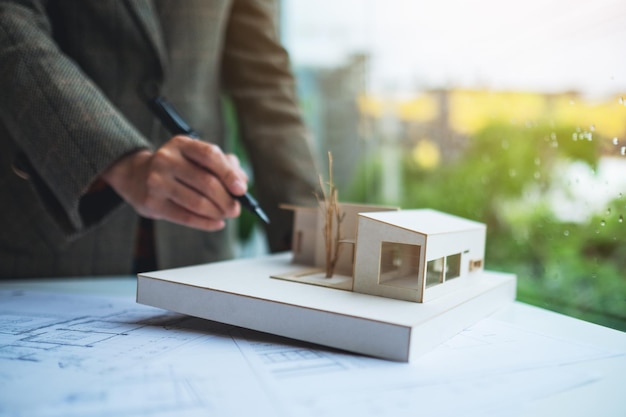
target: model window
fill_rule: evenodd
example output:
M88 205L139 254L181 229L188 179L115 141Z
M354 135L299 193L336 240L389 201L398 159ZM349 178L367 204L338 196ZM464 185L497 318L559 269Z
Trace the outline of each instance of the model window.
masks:
M426 279L426 288L428 288L443 282L443 274L444 258L440 258L429 261L427 264Z
M461 268L461 253L456 254L452 255L446 257L445 274L445 280L448 280L456 278L460 276Z
M379 283L382 284L407 288L417 288L419 270L421 246L417 245L392 242L381 242L381 248L379 272Z

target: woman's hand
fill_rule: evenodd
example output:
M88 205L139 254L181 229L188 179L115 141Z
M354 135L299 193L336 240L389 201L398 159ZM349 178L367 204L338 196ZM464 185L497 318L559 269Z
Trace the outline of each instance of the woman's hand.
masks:
M141 215L148 218L165 220L201 230L214 231L224 227L225 219L239 216L241 208L239 204L230 194L241 195L246 192L248 177L242 169L236 156L231 154L224 154L218 146L183 136L175 136L155 152L147 150L140 150L122 158L112 165L103 175L104 180Z

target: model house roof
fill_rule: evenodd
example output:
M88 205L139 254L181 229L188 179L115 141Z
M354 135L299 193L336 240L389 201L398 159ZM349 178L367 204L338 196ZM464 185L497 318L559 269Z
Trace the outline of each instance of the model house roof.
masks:
M376 212L360 213L359 216L389 224L397 227L427 235L440 234L463 231L464 230L474 230L478 228L485 228L484 224L430 209L415 209L413 210L408 210L381 212Z

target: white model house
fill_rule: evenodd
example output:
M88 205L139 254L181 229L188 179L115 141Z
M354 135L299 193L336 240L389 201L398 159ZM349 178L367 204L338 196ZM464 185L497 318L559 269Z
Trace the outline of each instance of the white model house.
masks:
M341 252L335 271L338 278L322 278L320 272L325 266L325 253L323 236L324 212L316 207L310 208L290 206L284 207L294 211L293 262L309 268L300 273L273 277L350 290L362 293L416 302L425 302L467 284L471 275L482 273L486 236L486 225L431 209L399 210L394 208L347 204L340 204L340 210L345 217L341 224Z
M482 272L486 237L486 226L480 223L430 209L418 209L393 212L363 213L359 215L357 240L353 276L353 291L416 302L425 302L466 283L467 279L473 274Z

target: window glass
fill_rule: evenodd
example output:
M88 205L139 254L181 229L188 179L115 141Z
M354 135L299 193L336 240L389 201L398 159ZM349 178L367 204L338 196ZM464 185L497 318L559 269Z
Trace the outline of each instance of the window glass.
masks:
M626 331L626 311L624 307L626 259L626 58L626 9L621 0L529 0L521 2L442 0L428 2L409 0L282 0L280 33L291 55L304 116L315 137L322 173L328 151L333 152L335 181L343 201L398 205L404 208L430 207L488 224L485 269L517 273L519 300Z
M461 272L461 253L452 255L446 257L445 280L453 279L459 277Z
M440 258L426 262L427 263L426 280L425 289L435 285L439 284L443 282L443 274L444 258Z

